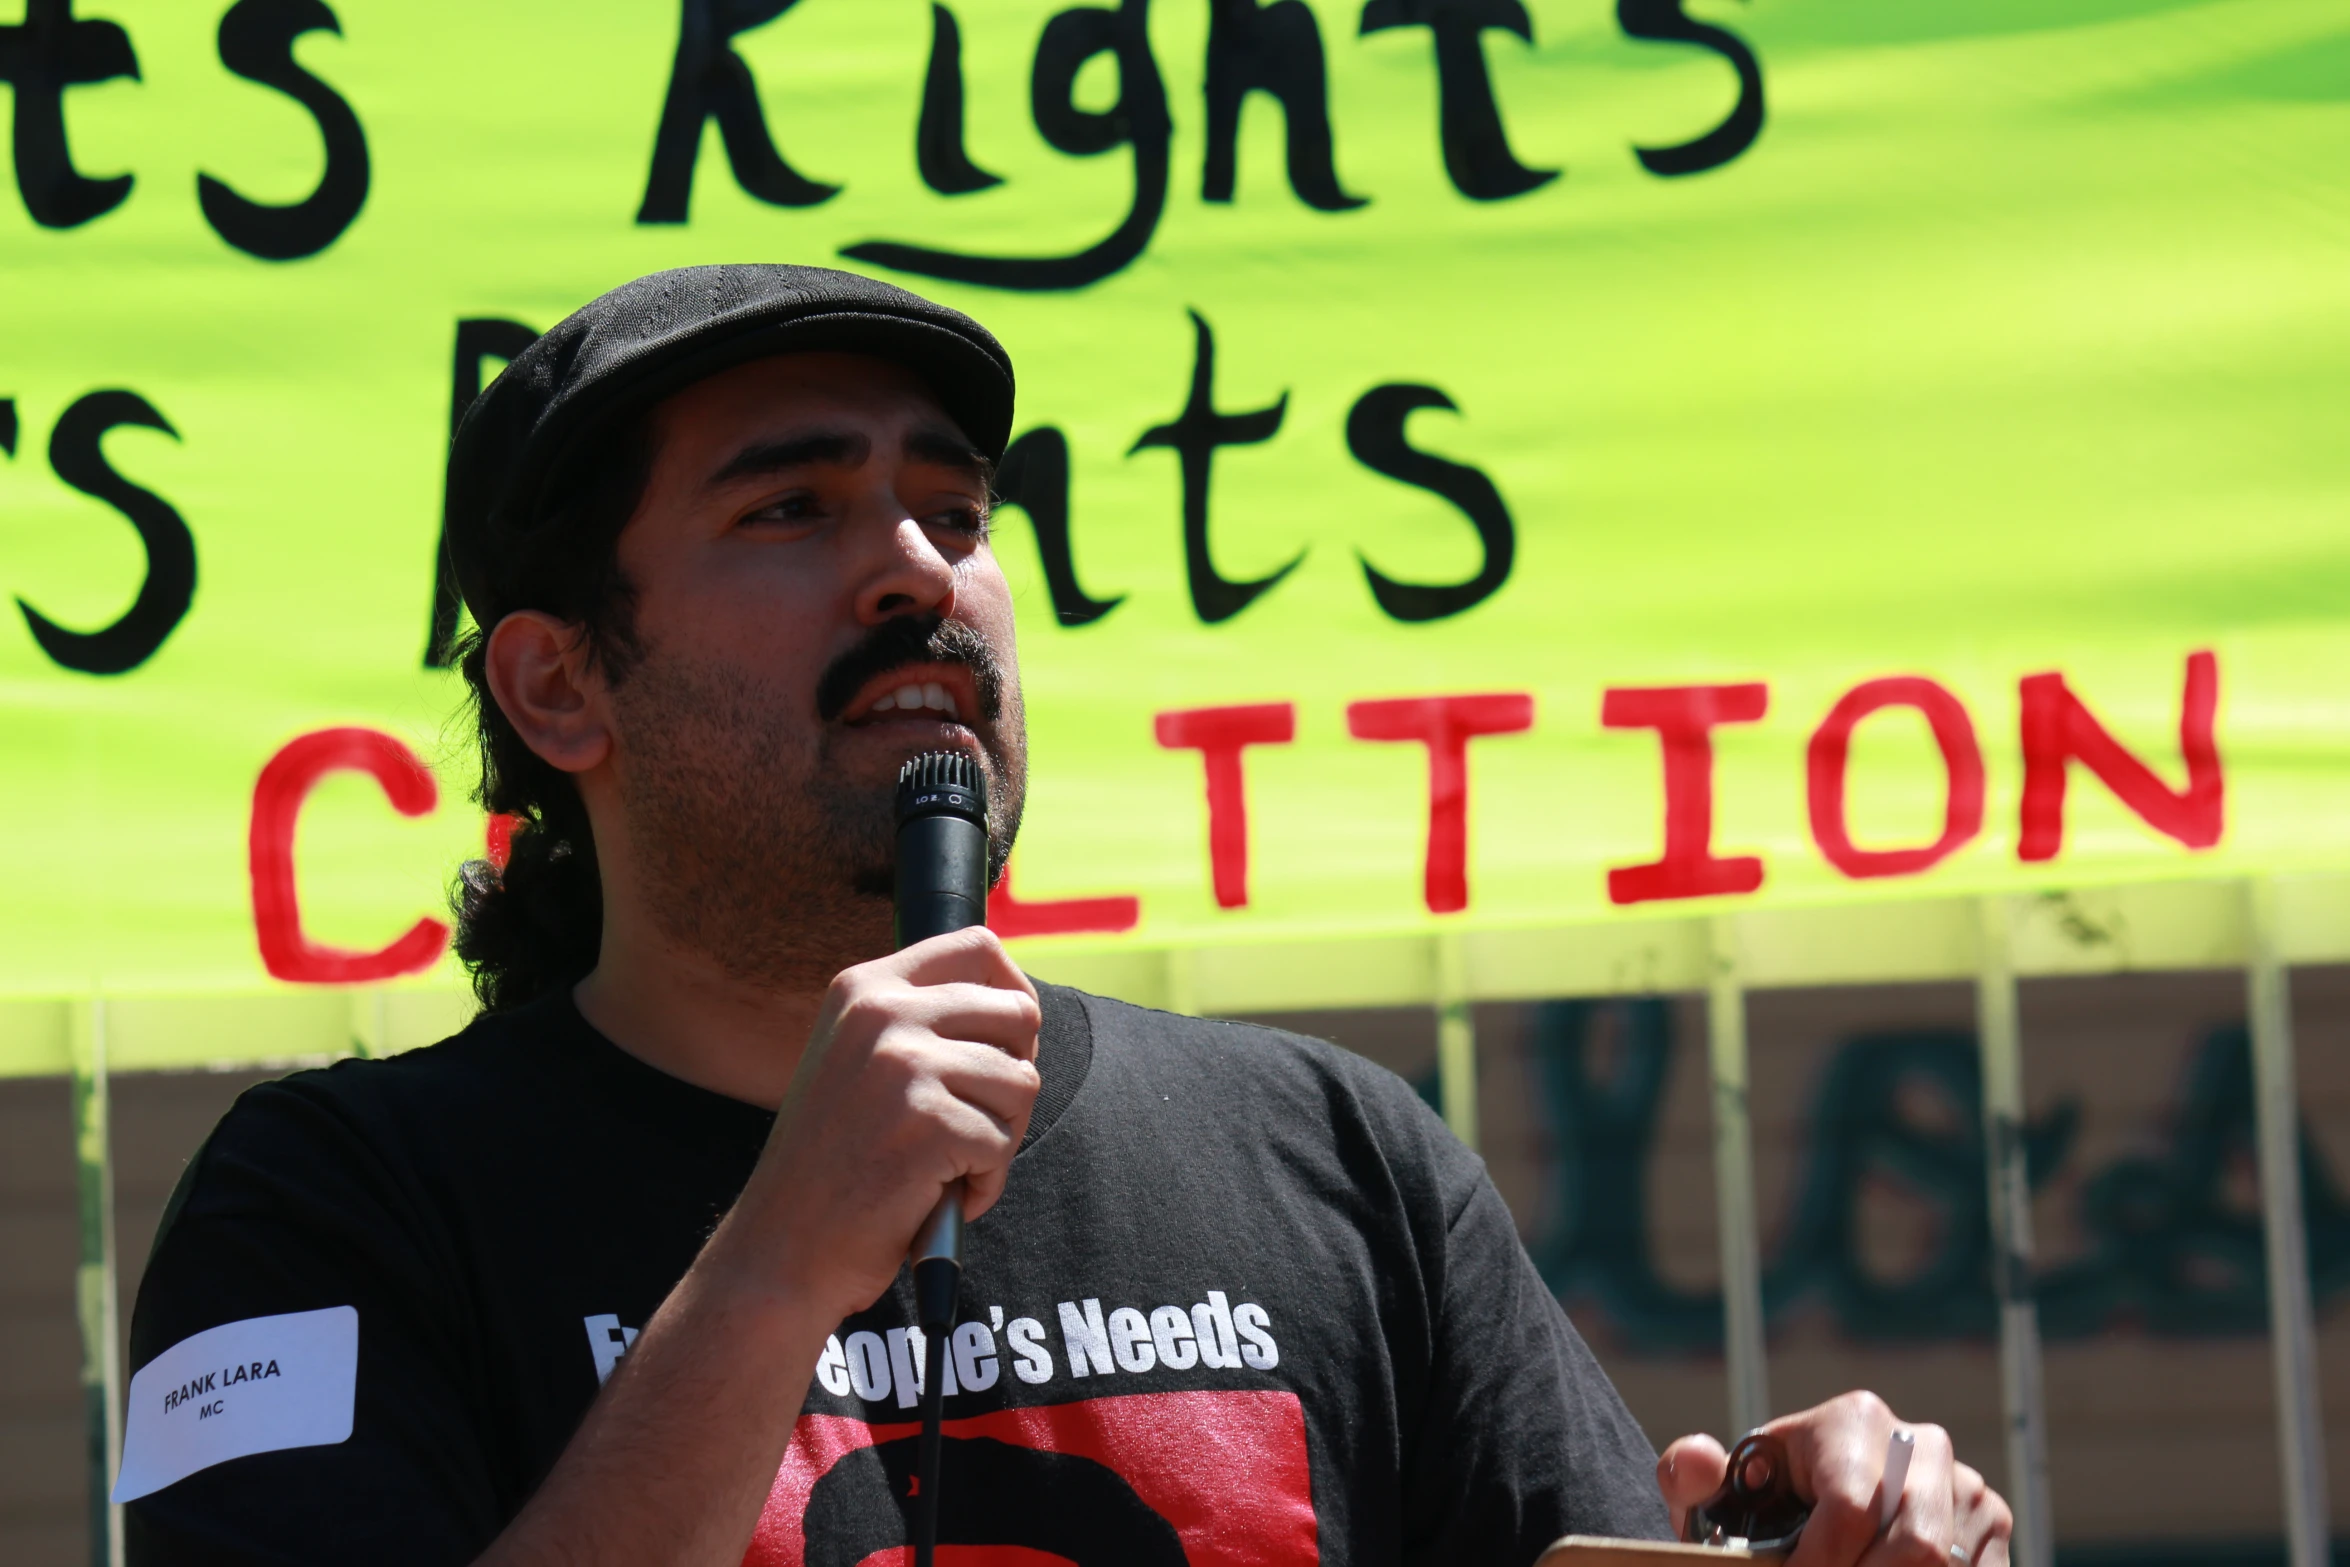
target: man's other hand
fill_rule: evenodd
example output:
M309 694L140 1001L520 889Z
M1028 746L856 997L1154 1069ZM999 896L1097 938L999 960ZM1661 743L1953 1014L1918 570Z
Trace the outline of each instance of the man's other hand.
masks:
M1795 1491L1813 1510L1787 1567L2007 1567L2011 1510L1975 1469L1957 1461L1948 1435L1940 1426L1903 1422L1875 1394L1859 1390L1762 1426L1787 1446ZM1679 1536L1690 1510L1716 1493L1726 1478L1727 1454L1710 1436L1690 1435L1671 1443L1658 1460L1658 1483ZM1880 1490L1890 1435L1899 1428L1912 1431L1916 1443L1898 1507L1882 1530Z
M964 1180L966 1217L977 1218L995 1203L1026 1128L1040 1082L1035 1062L1041 1014L1037 993L992 932L974 925L842 971L829 989L758 1168L726 1228L742 1231L767 1281L832 1323L870 1305L893 1281L917 1229L951 1182Z

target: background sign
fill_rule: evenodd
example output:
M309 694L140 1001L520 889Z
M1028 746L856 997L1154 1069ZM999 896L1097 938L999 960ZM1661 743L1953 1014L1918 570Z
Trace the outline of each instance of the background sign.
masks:
M974 312L1011 347L1022 391L998 541L1018 593L1035 749L1031 809L999 925L1060 940L1169 946L1587 923L1722 906L1814 904L2350 864L2346 399L2350 389L2350 14L2290 0L1940 0L1899 6L1663 0L1142 0L1074 9L1048 0L688 0L679 4L32 0L0 49L15 88L14 196L0 205L11 307L0 321L0 572L20 612L0 633L1 992L31 996L376 980L440 962L446 883L482 843L434 561L451 415L535 331L633 275L684 263L768 258L859 267Z

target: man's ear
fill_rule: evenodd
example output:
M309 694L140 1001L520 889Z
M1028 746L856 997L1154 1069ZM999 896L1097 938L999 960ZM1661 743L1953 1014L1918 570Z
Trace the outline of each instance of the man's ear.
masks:
M505 616L489 634L484 667L492 696L526 745L549 765L568 773L584 773L600 765L612 752L605 683L589 658L588 640L580 627L539 611L518 611Z

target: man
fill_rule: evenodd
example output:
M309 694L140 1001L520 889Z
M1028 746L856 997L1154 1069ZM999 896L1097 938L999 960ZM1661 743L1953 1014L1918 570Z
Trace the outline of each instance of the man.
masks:
M1482 1168L1393 1076L1313 1040L1147 1011L1029 981L980 928L891 952L892 791L901 762L931 748L971 753L988 777L999 869L1025 796L1025 746L1009 591L988 546L989 476L1012 427L1010 360L978 323L892 287L816 268L737 266L657 274L600 298L515 359L465 419L451 453L450 557L480 627L462 662L479 704L485 806L523 819L505 868L467 867L460 935L486 1014L433 1049L296 1076L246 1094L188 1168L139 1295L124 1485L135 1562L856 1563L906 1543L920 1345L902 1261L911 1235L950 1181L969 1184L963 1316L949 1343L941 1539L973 1561L1525 1564L1562 1533L1661 1536L1722 1480L1723 1453L1702 1437L1654 1454L1528 1262ZM1928 1426L1887 1533L1875 1497L1893 1416L1858 1394L1778 1423L1815 1510L1798 1567L2004 1562L2007 1511Z

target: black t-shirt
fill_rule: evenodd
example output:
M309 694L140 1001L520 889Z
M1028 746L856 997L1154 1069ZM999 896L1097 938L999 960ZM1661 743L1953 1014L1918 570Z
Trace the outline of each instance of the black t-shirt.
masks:
M1045 986L1038 1112L1000 1202L968 1234L961 1321L950 1341L941 1542L1000 1546L1007 1561L1526 1565L1560 1534L1664 1535L1650 1446L1529 1262L1481 1165L1395 1076L1330 1045L1261 1028L1173 1016ZM755 1166L773 1115L660 1073L596 1034L564 994L389 1061L350 1061L252 1089L223 1120L181 1181L138 1296L124 1476L131 1561L141 1565L467 1562L489 1544L555 1462L614 1363L684 1272ZM802 1415L746 1561L849 1567L904 1541L921 1349L907 1276L838 1329L800 1403Z

